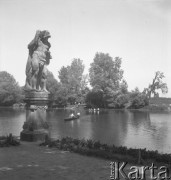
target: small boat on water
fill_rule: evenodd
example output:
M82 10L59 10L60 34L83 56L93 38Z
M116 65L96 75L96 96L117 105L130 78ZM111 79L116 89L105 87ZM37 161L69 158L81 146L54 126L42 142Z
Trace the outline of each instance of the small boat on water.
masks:
M65 119L63 120L68 121L79 119L80 116L77 115L77 116L65 118Z

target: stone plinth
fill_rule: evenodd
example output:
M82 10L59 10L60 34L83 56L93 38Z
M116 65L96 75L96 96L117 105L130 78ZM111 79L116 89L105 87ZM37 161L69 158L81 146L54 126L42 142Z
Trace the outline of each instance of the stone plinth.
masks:
M49 136L48 133L49 132L42 131L38 130L40 131L36 131L36 130L32 132L25 130L23 130L20 134L20 140L23 141L33 142L40 141L44 141L47 135L48 136Z
M24 100L26 103L26 108L30 108L31 105L42 106L47 106L49 104L50 96L49 98L50 94L50 93L45 92L33 91L26 91L25 95L25 99Z
M33 141L44 140L47 135L49 134L48 131L49 126L46 119L46 110L48 106L49 100L49 93L44 92L30 91L25 93L25 100L24 100L26 103L26 120L23 126L23 130L20 134L20 139L23 141Z

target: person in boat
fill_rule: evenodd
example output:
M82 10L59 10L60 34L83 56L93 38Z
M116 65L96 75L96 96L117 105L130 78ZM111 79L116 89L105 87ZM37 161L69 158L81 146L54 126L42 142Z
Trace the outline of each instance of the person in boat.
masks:
M80 112L78 112L77 115L77 117L80 117Z
M74 118L76 116L73 114L74 113L70 114L70 118Z

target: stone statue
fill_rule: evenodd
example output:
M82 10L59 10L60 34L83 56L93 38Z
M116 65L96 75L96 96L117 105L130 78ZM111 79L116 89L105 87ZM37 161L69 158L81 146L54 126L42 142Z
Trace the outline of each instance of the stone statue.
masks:
M50 59L52 58L49 50L51 46L47 39L51 37L51 36L49 32L45 30L43 31L38 30L34 38L28 45L29 53L26 68L26 77L25 90L28 91L32 90L35 91L39 91L48 92L46 88L47 72L47 68L46 66L50 63Z

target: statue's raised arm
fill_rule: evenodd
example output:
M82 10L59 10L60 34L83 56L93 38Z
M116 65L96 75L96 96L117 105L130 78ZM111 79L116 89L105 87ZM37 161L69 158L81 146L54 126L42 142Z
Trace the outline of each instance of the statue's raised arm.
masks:
M28 45L29 53L26 68L26 79L25 90L29 90L42 91L48 92L46 88L47 70L46 66L50 63L50 59L52 58L49 50L51 46L48 40L51 36L49 32L45 30L43 31L37 30L34 38Z

